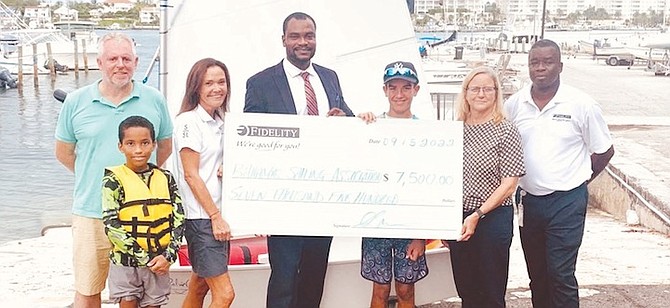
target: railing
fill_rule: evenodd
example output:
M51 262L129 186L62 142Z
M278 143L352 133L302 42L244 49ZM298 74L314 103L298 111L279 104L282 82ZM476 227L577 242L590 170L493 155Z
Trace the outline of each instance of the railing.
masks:
M435 109L437 113L437 120L455 120L455 104L457 93L431 93L431 98L432 104Z

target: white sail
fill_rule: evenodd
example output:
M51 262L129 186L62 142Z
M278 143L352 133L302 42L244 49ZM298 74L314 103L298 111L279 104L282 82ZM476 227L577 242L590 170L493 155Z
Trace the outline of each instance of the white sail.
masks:
M286 55L281 40L283 19L291 13L300 10L315 18L317 29L317 51L313 62L333 69L338 73L343 90L345 100L355 113L371 111L380 113L387 110L388 104L382 90L382 76L385 65L396 60L412 61L417 67L423 89L415 99L411 110L421 118L428 119L435 118L422 71L417 42L405 0L371 0L363 1L349 0L327 1L293 0L247 0L243 1L184 1L180 3L171 3L173 10L167 35L166 84L160 85L166 94L173 116L178 109L184 92L186 77L193 63L202 58L212 57L222 61L229 67L232 85L230 111L241 112L244 102L246 80L254 74L280 61Z

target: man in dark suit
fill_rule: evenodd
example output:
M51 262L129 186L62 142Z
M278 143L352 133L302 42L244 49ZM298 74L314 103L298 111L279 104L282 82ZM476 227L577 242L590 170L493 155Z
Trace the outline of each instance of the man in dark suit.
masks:
M284 21L282 39L286 52L286 58L276 65L268 68L253 76L247 80L244 112L306 115L337 116L353 116L352 112L345 103L337 75L333 70L311 63L316 49L316 26L313 18L303 12L291 13ZM268 237L268 245L271 273L267 293L267 308L318 308L320 304L332 237L294 236L281 236L275 235Z

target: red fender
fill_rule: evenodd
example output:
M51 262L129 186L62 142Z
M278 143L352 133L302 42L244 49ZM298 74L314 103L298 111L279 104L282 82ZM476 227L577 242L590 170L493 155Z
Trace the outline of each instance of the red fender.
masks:
M258 264L258 258L259 254L267 254L267 246L259 244L249 244L247 245L231 245L230 250L229 265L254 264Z
M231 244L229 255L229 265L252 264L258 264L258 255L267 253L267 245L263 244ZM188 249L187 245L182 245L178 251L179 263L180 266L190 266L190 261L188 255Z

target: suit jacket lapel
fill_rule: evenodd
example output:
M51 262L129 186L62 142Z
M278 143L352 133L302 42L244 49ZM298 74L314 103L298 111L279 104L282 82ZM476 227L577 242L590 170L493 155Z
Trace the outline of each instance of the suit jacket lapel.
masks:
M277 104L283 104L287 111L291 114L295 114L297 113L292 95L285 72L283 68L282 62L280 62L273 71L273 79L278 91L281 97L280 102L277 102Z
M338 107L334 105L335 99L338 95L337 90L334 86L332 80L328 78L330 76L323 71L321 67L315 64L312 64L317 74L318 74L325 91L329 104L329 108Z

